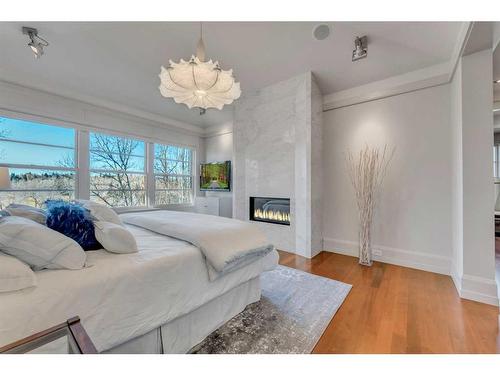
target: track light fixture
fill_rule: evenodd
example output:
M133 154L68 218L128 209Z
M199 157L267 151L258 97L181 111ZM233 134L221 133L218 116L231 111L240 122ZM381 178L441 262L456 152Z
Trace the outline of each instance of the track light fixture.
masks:
M362 36L364 37L356 37L355 42L355 48L352 53L352 60L353 62L363 58L367 58L367 49L368 45L367 36Z
M28 44L37 59L41 57L44 53L44 47L48 46L49 44L46 40L39 36L38 33L37 29L28 27L23 27L22 30L23 34L28 35L30 41Z

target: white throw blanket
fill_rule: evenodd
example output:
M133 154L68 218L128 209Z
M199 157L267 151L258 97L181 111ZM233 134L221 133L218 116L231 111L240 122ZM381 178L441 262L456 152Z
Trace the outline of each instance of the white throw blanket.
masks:
M141 227L157 233L186 241L198 247L206 258L210 279L213 280L226 273L240 268L271 252L275 248L268 241L265 235L255 226L249 223L238 220L223 217L184 212L161 210L163 211L155 211L121 214L121 218L126 223Z

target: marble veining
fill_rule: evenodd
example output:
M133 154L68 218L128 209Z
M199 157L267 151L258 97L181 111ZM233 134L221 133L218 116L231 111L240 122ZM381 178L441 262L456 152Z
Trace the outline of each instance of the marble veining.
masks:
M322 97L311 73L309 72L261 89L246 92L236 104L233 131L234 168L233 173L234 196L233 217L243 220L249 220L249 196L279 197L290 198L291 210L291 225L287 227L265 223L257 223L278 248L310 257L322 249L321 240L321 209L320 196L311 196L321 191L321 178L319 170L321 159L321 151Z

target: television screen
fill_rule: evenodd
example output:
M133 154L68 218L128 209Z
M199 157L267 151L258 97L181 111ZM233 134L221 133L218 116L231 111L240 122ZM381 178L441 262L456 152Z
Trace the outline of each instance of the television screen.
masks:
M200 190L209 191L230 191L231 167L231 161L226 161L224 162L217 162L213 163L201 164L200 169Z

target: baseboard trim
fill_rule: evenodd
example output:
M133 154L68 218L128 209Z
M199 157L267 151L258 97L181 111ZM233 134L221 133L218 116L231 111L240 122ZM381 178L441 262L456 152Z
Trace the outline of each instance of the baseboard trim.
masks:
M458 294L461 298L461 278L457 269L457 265L452 262L451 269L451 275L450 275L457 291Z
M447 257L434 255L426 253L401 249L378 245L373 245L373 250L378 250L382 252L382 256L374 255L373 260L396 265L447 275L451 275L451 258ZM324 251L357 257L358 255L358 243L353 241L349 241L330 238L324 238Z
M461 298L478 302L483 303L494 306L499 306L499 297L484 294L473 291L467 290L462 290L460 294Z
M455 268L453 268L451 276L458 293L461 298L483 303L499 307L500 301L498 297L497 285L495 280L480 277L471 275L463 275L461 278Z

